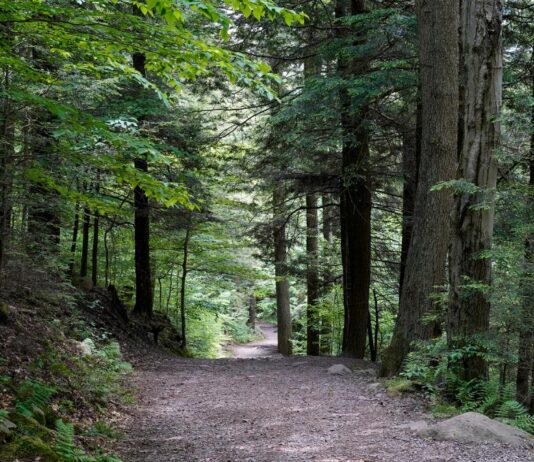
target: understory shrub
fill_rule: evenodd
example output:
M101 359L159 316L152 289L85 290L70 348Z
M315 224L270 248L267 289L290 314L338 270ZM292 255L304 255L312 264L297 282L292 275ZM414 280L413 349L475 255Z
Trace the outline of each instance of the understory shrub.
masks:
M121 462L114 456L97 452L89 455L77 442L74 424L66 420L78 410L74 402L83 400L85 406L92 405L98 410L103 408L110 399L125 401L129 396L123 385L123 377L131 371L131 366L123 361L119 343L111 342L93 350L92 354L81 356L76 355L68 356L63 352L51 349L33 364L33 369L46 368L47 373L52 373L49 384L32 378L16 383L6 376L1 377L2 386L11 389L14 398L11 407L0 410L0 460L8 462L28 458L49 462ZM106 426L106 432L93 433L105 427L101 425L92 432L85 432L87 436L111 437L112 429Z
M471 345L460 349L450 350L447 345L445 336L431 341L418 344L414 351L407 356L400 378L409 381L424 391L433 402L433 415L441 417L445 417L464 412L478 412L519 428L534 435L534 416L530 415L525 407L515 399L515 383L509 383L503 386L495 374L490 374L489 380L473 380L467 381L461 378L457 371L464 358L469 355L483 355L491 366L495 366L495 361L490 348L486 348L482 351L478 348Z

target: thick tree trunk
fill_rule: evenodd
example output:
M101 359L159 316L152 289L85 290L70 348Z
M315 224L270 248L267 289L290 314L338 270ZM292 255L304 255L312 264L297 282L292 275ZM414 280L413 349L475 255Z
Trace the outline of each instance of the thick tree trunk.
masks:
M342 353L346 356L363 358L365 353L368 315L371 257L371 187L369 179L369 136L367 124L368 109L365 101L351 97L347 89L344 85L340 91L342 139L342 178L340 208L342 228L342 248L345 318ZM366 57L359 60L339 56L338 61L339 75L347 81L365 73L369 69ZM337 0L335 11L337 20L366 13L365 0ZM365 42L365 33L360 30L355 35L356 45ZM338 36L348 38L347 25L338 27ZM359 23L358 27L366 28Z
M534 386L534 289L534 233L529 233L526 237L523 282L523 312L521 318L521 323L519 339L518 364L516 380L517 390L517 400L526 406L534 407L534 397L531 392L531 386ZM531 137L529 165L529 194L527 198L527 203L528 223L534 223L534 105L531 109L531 126L533 130ZM534 98L534 48L533 46L531 60L531 90ZM532 371L532 379L529 378Z
M414 340L430 338L434 327L423 322L423 315L433 312L435 307L431 297L435 286L443 283L445 279L445 267L449 234L449 220L452 203L452 195L449 191L429 192L434 185L454 178L457 154L458 110L459 81L458 76L458 29L459 9L457 0L417 0L417 13L419 24L419 36L422 114L420 168L414 210L412 237L407 256L398 316L392 341L385 354L382 369L382 375L392 375L398 372Z
M402 292L402 288L408 252L410 246L413 227L415 202L417 187L420 156L421 114L421 105L418 103L415 130L410 127L403 131L402 136L403 147L402 164L402 168L404 180L403 191L403 208L401 256L400 265L399 288L399 299Z
M136 294L136 300L134 308L134 313L150 317L152 316L153 306L153 295L151 269L150 254L150 211L149 200L144 191L141 187L136 186L134 190L134 205L135 209L134 226L135 254ZM145 67L146 59L144 54L140 53L134 53L133 58L133 63L134 67L141 75L146 76L146 71ZM148 164L146 160L139 158L134 160L135 167L142 172L148 172Z
M462 132L458 177L475 186L478 190L473 193L456 193L449 260L449 276L450 286L447 319L448 340L451 348L461 348L470 344L483 351L484 337L489 328L490 303L486 295L491 281L491 260L483 253L490 250L493 231L493 196L496 183L496 162L494 156L499 130L498 118L500 109L502 78L502 50L501 46L502 2L494 0L462 1L462 59L464 72L462 77L464 126ZM486 365L481 353L464 356L459 372L465 380L485 378L487 374Z
M284 205L285 195L281 186L273 191L273 208L274 214L273 225L274 229L273 232L275 268L276 290L277 318L278 336L278 351L284 355L292 355L291 337L292 333L292 326L290 308L289 283L288 279L287 258L287 250L286 231L284 211Z
M318 356L320 353L320 319L318 315L318 302L320 298L320 287L318 257L318 200L316 194L311 193L306 195L306 223L307 227L306 242L307 268L307 354L313 356Z

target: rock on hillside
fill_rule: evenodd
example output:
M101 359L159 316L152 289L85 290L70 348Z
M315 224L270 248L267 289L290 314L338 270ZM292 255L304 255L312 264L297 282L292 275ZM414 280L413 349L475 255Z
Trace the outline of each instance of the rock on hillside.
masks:
M515 447L527 447L534 448L534 438L524 431L489 418L487 416L473 412L469 412L446 420L430 426L418 432L418 436L429 437L436 440L447 441L454 441L464 443L503 443Z

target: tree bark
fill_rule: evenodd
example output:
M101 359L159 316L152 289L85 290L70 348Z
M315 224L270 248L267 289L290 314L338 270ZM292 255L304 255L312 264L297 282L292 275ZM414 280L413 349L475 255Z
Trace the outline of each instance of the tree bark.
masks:
M71 252L71 257L69 265L69 274L72 280L74 275L75 259L79 229L80 207L79 201L77 201L75 205L75 213L73 227L70 252Z
M188 272L188 267L189 245L191 234L191 229L190 224L186 230L186 235L185 235L183 251L182 272L181 276L180 299L180 310L181 326L182 344L182 348L187 348L187 344L186 315L186 280Z
M247 324L250 329L255 330L256 326L257 304L256 296L252 293L249 297L248 313L248 317Z
M317 195L313 193L306 194L306 224L307 228L306 241L307 269L307 354L313 356L318 356L320 353L320 319L318 313L318 304L320 297L320 287L318 257L318 202Z
M534 381L534 283L534 233L530 232L527 236L525 243L525 249L523 283L523 301L519 340L518 363L516 380L517 392L517 401L528 407L534 408L534 398L531 392L532 381ZM534 217L534 105L531 109L531 125L533 130L531 135L529 165L529 189L527 199L527 223L534 223ZM534 48L533 46L531 60L531 89L532 95L534 98ZM532 371L532 379L529 378Z
M408 251L398 315L391 344L386 351L382 366L382 375L390 376L398 372L414 340L430 338L433 333L433 327L423 322L423 316L434 311L435 305L431 298L435 286L444 283L446 271L445 267L449 235L449 220L452 203L452 194L445 190L429 192L434 185L454 178L457 154L459 84L458 73L458 41L459 9L457 0L418 0L416 5L418 21L422 115L420 168L414 210L414 218L411 242Z
M415 130L410 127L403 131L402 136L403 147L402 156L402 168L404 180L403 190L402 229L401 259L400 264L399 287L399 299L402 292L402 288L408 252L410 246L413 228L415 199L416 195L419 169L421 131L421 106L419 102L417 107L416 124Z
M149 200L145 192L140 186L136 186L134 190L134 205L135 209L134 224L135 256L136 292L136 300L133 312L148 317L152 317L153 305L153 295L151 269L150 254L150 211ZM144 54L140 53L134 53L133 58L133 63L134 67L141 75L146 76L146 58ZM139 158L134 160L134 167L143 172L148 172L148 164L146 159ZM139 95L144 94L140 88Z
M83 278L87 276L88 272L88 255L89 241L90 219L90 215L89 210L86 204L83 211L82 239L82 246L80 266L80 277Z
M369 179L369 135L367 125L368 110L366 102L350 95L345 83L367 72L369 66L366 57L358 60L339 56L338 61L338 72L345 82L340 91L340 105L342 136L342 167L340 211L342 231L343 277L345 317L342 351L344 356L363 358L365 353L369 304L369 296L371 257L371 187ZM341 19L366 13L365 0L337 0L335 10L336 18ZM346 24L338 27L338 37L346 39L351 34ZM361 45L365 40L365 33L360 30L355 33L354 45Z
M12 168L15 151L15 120L11 100L7 95L11 82L11 73L9 67L3 69L2 83L1 87L5 93L1 100L2 106L2 110L0 114L0 208L0 284L3 284L3 271L5 260L6 251L10 228L11 208L11 193L13 178ZM10 27L6 26L3 33L0 37L4 40L6 44L11 44L11 32Z
M500 111L502 79L502 49L501 45L502 13L502 2L494 0L462 1L461 19L463 63L462 85L463 89L463 119L462 142L459 161L458 178L465 180L478 189L475 193L460 192L455 195L451 242L449 254L449 301L447 317L447 331L450 348L461 348L468 345L475 346L480 352L484 351L484 336L489 328L490 303L487 294L491 279L491 260L483 253L490 250L493 231L493 200L497 171L494 153L498 140L499 130L498 116ZM466 380L487 378L487 366L482 354L470 354L463 357L459 373Z
M330 204L334 201L331 195L324 193L322 196L322 232L324 245L321 264L322 268L322 296L326 296L330 292L333 285L333 278L331 268L330 254L333 240L334 217L332 212L333 208ZM332 354L332 321L331 317L332 313L323 309L321 320L320 345L320 352L323 356Z
M93 232L92 255L92 282L94 286L97 286L98 278L98 257L99 235L100 217L98 209L95 209L94 213L93 224ZM98 194L100 186L99 185L99 174L97 174L97 182L95 188L95 193Z
M292 355L291 337L292 333L292 325L290 309L289 283L288 278L286 228L285 224L284 207L285 195L282 187L278 187L273 192L273 209L274 213L273 226L274 253L275 267L276 293L277 315L278 339L278 352L284 355Z

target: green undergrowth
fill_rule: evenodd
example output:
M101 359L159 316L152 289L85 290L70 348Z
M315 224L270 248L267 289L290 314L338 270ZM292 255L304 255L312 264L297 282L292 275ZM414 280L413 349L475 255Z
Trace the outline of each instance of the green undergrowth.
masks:
M438 339L430 342L422 343L408 356L400 376L388 382L388 391L393 394L400 394L418 390L426 394L432 404L432 412L435 417L444 418L467 412L478 412L528 432L534 435L534 416L530 415L525 407L515 399L516 391L513 381L503 386L500 382L498 374L490 369L489 380L473 380L467 381L462 379L458 371L463 360L470 355L483 355L491 367L493 359L488 349L481 350L471 346L451 351L447 347L445 339Z
M233 313L227 314L220 314L204 309L195 308L188 314L186 322L187 328L187 349L181 352L182 355L195 358L207 358L209 359L220 358L224 356L224 346L230 343L237 343L242 344L251 342L262 338L261 331L252 329L246 324L246 319ZM181 327L177 319L174 324L179 332Z
M92 420L96 416L103 414L110 403L130 403L133 398L123 382L131 370L131 365L123 360L119 344L113 341L97 345L90 338L84 342L84 347L70 353L50 347L47 352L36 359L28 370L36 376L46 370L47 382L28 378L17 382L9 376L0 376L2 389L12 397L10 405L0 410L0 460L5 462L29 458L46 462L120 462L118 458L101 449L110 440L118 438L118 433L105 422L97 421L87 428L77 422Z

